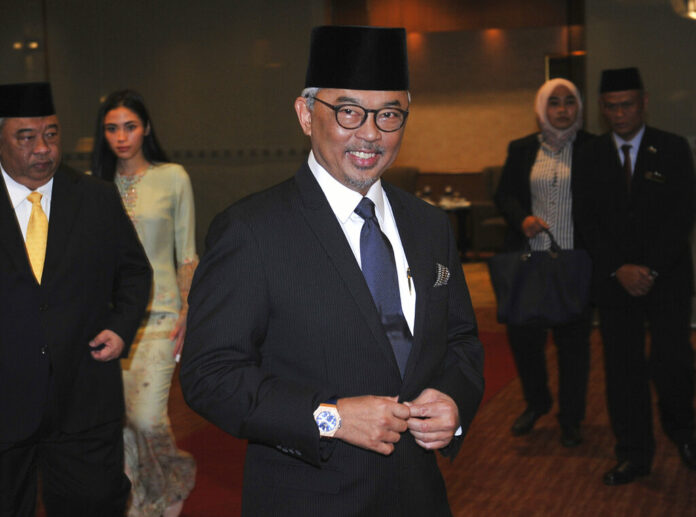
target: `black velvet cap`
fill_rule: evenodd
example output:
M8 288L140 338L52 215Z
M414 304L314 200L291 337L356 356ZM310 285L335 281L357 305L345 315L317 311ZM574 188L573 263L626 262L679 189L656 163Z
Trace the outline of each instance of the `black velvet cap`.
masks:
M0 118L11 117L42 117L56 114L53 102L50 84L46 82L37 82L35 83L24 83L0 85Z
M643 85L639 70L634 67L619 69L608 69L602 71L600 86L600 93L631 90L643 90Z
M305 83L305 88L310 87L367 90L394 91L408 90L409 84L406 33L403 28L386 28L355 26L322 26L313 28L311 35L310 54Z

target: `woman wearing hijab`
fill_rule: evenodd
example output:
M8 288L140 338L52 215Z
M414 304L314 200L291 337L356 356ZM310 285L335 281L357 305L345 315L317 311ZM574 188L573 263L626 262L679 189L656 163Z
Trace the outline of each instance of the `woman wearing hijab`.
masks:
M507 157L495 197L495 202L508 224L506 246L508 250L522 250L529 244L532 250L544 250L549 248L549 236L542 230L549 229L562 249L582 248L575 228L572 213L572 176L578 148L592 136L582 130L582 101L576 86L570 81L558 78L550 80L543 84L536 95L535 110L540 131L509 143ZM559 410L558 417L561 429L561 443L567 447L578 446L582 441L580 426L584 417L589 366L589 336L591 324L591 313L589 307L579 320L550 328L528 325L507 325L507 334L522 386L526 408L510 428L513 435L520 436L530 432L539 418L551 409L553 402L548 386L545 351L549 329L557 347L559 382Z

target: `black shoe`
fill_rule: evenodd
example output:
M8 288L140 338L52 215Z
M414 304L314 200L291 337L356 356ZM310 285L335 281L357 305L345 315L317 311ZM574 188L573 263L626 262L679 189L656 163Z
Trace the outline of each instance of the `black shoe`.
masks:
M650 468L636 464L630 461L625 460L619 462L615 467L604 474L603 479L604 484L612 486L631 483L640 477L648 475L650 472Z
M685 442L678 445L678 450L684 464L689 468L696 471L696 442L691 441L689 442Z
M561 444L565 447L572 448L570 447L575 447L581 444L583 441L579 426L568 426L562 425L561 428L562 433L561 438Z
M537 420L548 411L540 412L528 408L516 419L511 428L511 431L514 436L520 436L529 433L533 428Z

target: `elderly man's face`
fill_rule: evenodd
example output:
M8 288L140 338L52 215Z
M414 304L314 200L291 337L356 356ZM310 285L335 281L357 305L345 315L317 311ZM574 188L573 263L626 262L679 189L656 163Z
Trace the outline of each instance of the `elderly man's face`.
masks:
M627 91L607 92L601 94L600 101L600 105L602 113L607 121L613 132L623 139L628 141L636 135L643 125L644 121L644 112L647 99L645 95L639 90L625 90Z
M403 138L404 127L394 132L383 132L375 126L374 114L369 114L363 125L355 129L345 129L338 124L333 110L319 102L315 103L311 112L307 107L305 99L299 97L294 104L304 133L311 137L313 151L316 159L333 177L347 187L364 195L396 158ZM321 100L333 105L346 104L354 104L369 109L379 109L389 107L395 107L404 110L408 110L408 95L406 91L376 91L329 89L321 89L317 95Z
M57 115L53 115L45 117L18 118L6 118L0 133L0 162L7 173L17 182L33 190L48 182L55 173L60 162L61 155L59 125Z

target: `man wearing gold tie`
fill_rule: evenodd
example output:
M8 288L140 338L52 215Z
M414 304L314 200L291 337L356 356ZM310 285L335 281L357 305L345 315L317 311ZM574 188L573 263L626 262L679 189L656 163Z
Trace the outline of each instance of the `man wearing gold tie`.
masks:
M124 410L119 357L126 355L147 303L151 279L149 264L114 187L61 165L60 124L56 116L48 83L0 85L0 339L0 515L27 516L34 515L38 475L41 471L44 504L48 515L123 516L130 485L123 473L122 419Z

